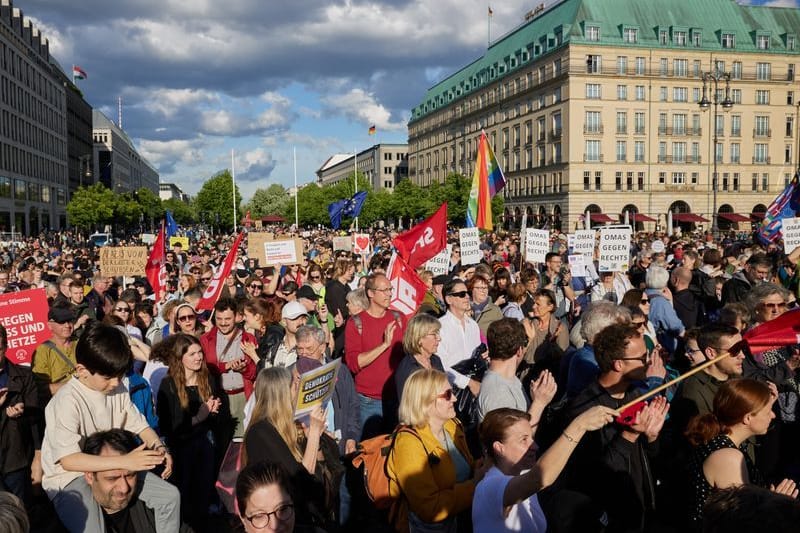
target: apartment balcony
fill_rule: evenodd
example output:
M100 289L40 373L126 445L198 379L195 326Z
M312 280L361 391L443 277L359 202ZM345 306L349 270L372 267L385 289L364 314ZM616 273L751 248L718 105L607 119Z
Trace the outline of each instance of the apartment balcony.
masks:
M549 138L550 142L560 140L562 136L562 130L560 129L554 129L549 132Z
M752 161L753 164L767 165L771 164L771 157L761 158L753 156Z
M757 128L753 130L753 137L756 138L770 138L771 136L771 129L767 128L766 129L762 128L761 129Z
M603 125L584 125L583 131L585 135L602 135L604 131Z
M603 154L584 154L584 162L603 162Z

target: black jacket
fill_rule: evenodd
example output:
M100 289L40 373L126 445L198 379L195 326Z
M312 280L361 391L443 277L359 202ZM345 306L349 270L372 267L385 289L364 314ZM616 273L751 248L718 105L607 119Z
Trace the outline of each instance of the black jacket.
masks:
M734 276L723 284L722 289L722 301L723 305L728 303L745 301L747 295L751 289L752 285L743 272L737 272Z
M8 373L8 392L5 403L0 406L0 471L4 474L26 468L31 464L35 450L40 450L44 429L43 411L39 405L37 388L30 368L13 364L5 360L5 369ZM6 413L6 408L21 402L25 405L25 410L22 416L13 419L8 417Z

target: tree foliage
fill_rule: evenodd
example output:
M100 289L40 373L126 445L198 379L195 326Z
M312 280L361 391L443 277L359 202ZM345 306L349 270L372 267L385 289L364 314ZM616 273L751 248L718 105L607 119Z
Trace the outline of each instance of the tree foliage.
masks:
M287 190L280 184L271 184L268 188L264 189L260 188L255 191L251 200L244 205L243 211L251 211L251 218L260 218L268 215L285 213L289 203L293 204L290 200Z
M170 198L170 199L162 201L162 205L165 212L169 210L177 224L182 225L186 225L196 223L198 220L193 204L185 202L175 198Z
M224 170L215 175L203 184L195 199L194 205L198 214L203 213L205 220L212 220L216 223L216 215L219 214L219 227L229 230L233 228L234 218L232 177L229 170ZM237 186L235 191L236 213L237 218L240 218L241 210L241 195Z
M102 184L98 183L87 187L80 187L73 195L66 208L69 224L85 230L91 231L105 224L109 224L113 221L115 208L117 201L113 192Z

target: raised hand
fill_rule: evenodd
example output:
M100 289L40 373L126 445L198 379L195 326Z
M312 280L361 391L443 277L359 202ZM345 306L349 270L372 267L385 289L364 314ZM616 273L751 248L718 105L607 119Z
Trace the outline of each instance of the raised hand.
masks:
M584 431L593 431L601 428L612 421L617 413L612 408L600 405L596 405L576 417L574 423L578 424L579 428Z
M127 470L134 471L142 471L149 470L163 463L164 461L164 454L159 451L146 449L146 445L144 443L132 451L122 456L121 466Z
M557 385L553 376L549 370L544 370L535 381L532 381L530 385L530 394L532 402L544 406L548 405L554 397L557 391Z
M776 486L771 484L770 489L773 492L791 497L792 498L797 498L798 494L798 489L796 484L793 480L789 479L785 479Z

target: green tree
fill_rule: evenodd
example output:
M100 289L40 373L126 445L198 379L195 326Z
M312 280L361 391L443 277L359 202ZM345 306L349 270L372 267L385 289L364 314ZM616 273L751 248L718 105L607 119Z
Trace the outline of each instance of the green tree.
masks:
M233 208L234 202L233 182L230 171L226 169L218 173L204 183L195 200L194 205L198 214L203 213L206 221L211 221L216 227L216 214L220 215L218 227L229 230L233 228L234 218ZM240 207L241 203L241 195L237 185L235 193L236 213L237 218L241 218L243 214Z
M102 225L111 223L114 219L114 212L117 201L112 191L98 183L87 187L80 187L73 195L66 208L69 221L69 224L90 231L95 229Z
M136 201L139 205L142 213L147 221L153 220L157 220L164 216L165 210L159 197L149 189L142 187L136 191L134 196Z
M194 208L191 203L187 203L181 200L174 198L170 198L170 199L163 201L162 204L164 211L169 210L172 214L174 219L179 225L183 225L195 223L198 219Z
M244 205L243 211L251 211L251 218L260 218L268 215L285 213L287 208L287 204L291 203L293 208L293 202L290 202L290 198L286 189L281 184L271 184L267 189L258 188L249 202Z

